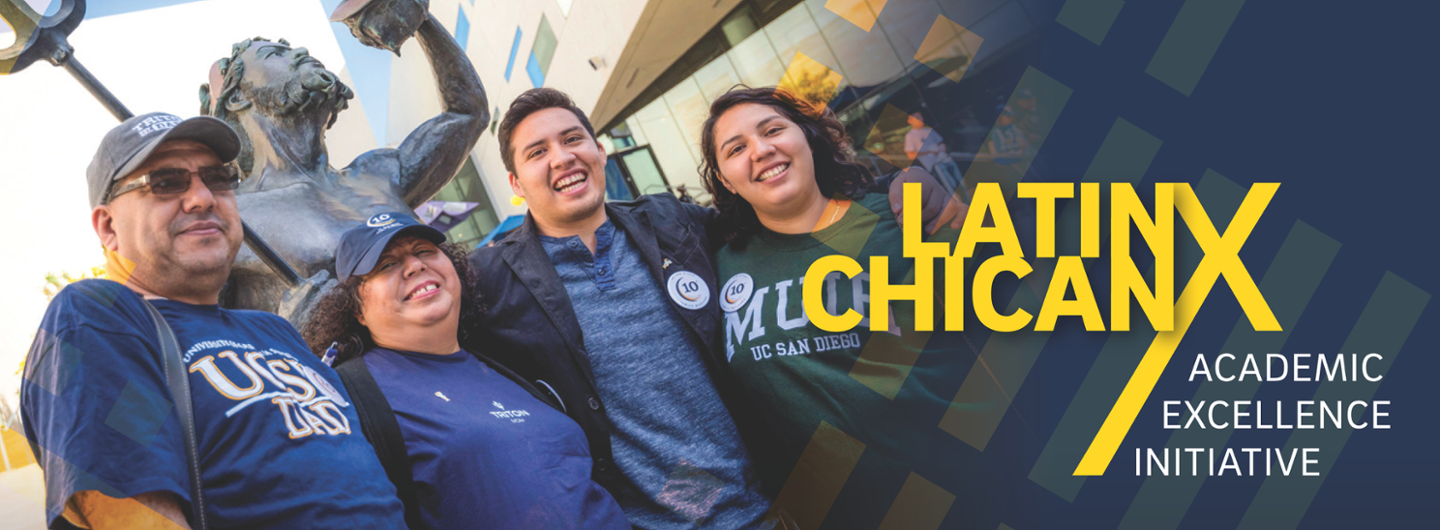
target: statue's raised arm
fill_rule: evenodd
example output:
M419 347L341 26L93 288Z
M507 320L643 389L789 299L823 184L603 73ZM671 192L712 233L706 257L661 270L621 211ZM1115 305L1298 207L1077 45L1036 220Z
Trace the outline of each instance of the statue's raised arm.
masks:
M276 311L289 290L290 299L280 312L297 323L309 307L308 300L329 271L333 277L333 253L341 233L376 214L411 210L434 195L456 175L488 123L487 100L477 73L458 45L426 10L423 0L349 0L337 8L335 18L343 20L363 44L396 52L407 37L415 36L433 68L442 102L442 113L419 126L396 148L382 148L363 153L342 169L332 168L325 145L325 132L347 106L354 93L303 47L293 47L283 39L251 38L233 45L230 55L215 62L200 92L201 112L224 120L237 130L243 144L238 160L246 176L237 192L242 217L303 277L311 279L294 292L250 252L241 249L223 303L236 307Z
M459 170L490 119L487 100L479 78L463 51L433 16L426 12L422 3L416 0L375 0L371 2L346 2L337 11L331 20L344 21L358 39L368 46L390 50L398 55L401 44L411 35L415 36L433 68L441 100L442 113L419 126L394 151L378 150L367 153L368 157L398 156L395 184L409 208L414 209L438 192ZM357 160L358 163L385 163L378 160Z

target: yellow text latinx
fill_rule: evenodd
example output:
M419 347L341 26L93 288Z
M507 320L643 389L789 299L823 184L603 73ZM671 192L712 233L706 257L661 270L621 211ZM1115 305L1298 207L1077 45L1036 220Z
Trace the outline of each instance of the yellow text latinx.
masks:
M869 322L872 330L883 330L889 320L889 302L914 302L916 331L933 331L934 321L936 259L943 261L945 330L963 331L967 299L979 321L991 330L1010 332L1032 325L1035 331L1052 331L1060 316L1079 316L1088 332L1107 330L1082 260L1100 257L1100 183L1080 183L1080 255L1056 256L1056 202L1077 197L1074 183L1019 183L1017 197L1036 201L1035 259L1055 259L1053 272L1038 317L1021 308L1005 315L993 305L992 288L1001 273L1023 278L1032 273L998 184L981 182L975 190L970 209L952 249L947 241L923 241L919 184L906 183L904 191L903 256L914 260L913 285L890 284L890 257L873 255L869 260ZM1173 331L1175 324L1174 248L1175 216L1177 211L1205 255L1187 284L1206 290L1223 276L1255 330L1280 331L1280 326L1238 254L1278 188L1279 183L1254 183L1223 234L1218 231L1188 183L1154 183L1154 213L1149 212L1130 183L1110 184L1110 331L1129 331L1133 297L1155 331ZM866 316L851 308L838 315L827 312L820 296L825 277L837 272L851 278L867 270L854 259L843 255L832 255L816 260L807 271L802 293L805 312L820 329L833 332L850 331ZM1154 257L1153 287L1144 277L1130 255L1132 225ZM965 267L979 243L997 243L1003 253L980 262L973 275L970 298L966 297Z

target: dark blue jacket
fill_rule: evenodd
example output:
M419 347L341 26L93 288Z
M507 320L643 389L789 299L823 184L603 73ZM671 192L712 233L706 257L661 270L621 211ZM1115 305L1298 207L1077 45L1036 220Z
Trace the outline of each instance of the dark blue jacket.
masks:
M612 490L620 476L614 465L610 441L612 427L597 389L579 325L566 290L542 245L532 216L527 215L523 225L489 246L476 249L468 258L479 279L478 291L487 304L479 344L487 348L484 353L530 380L546 382L558 393L567 414L578 422L587 435L594 464L593 480ZM669 272L684 270L699 274L711 291L709 304L695 311L674 305L689 329L705 347L703 358L711 379L734 420L760 474L765 493L775 495L786 470L775 469L770 434L725 362L713 249L717 247L706 227L716 216L716 210L682 203L669 194L648 195L631 202L610 202L604 206L609 219L626 234L641 254L655 280L663 285Z

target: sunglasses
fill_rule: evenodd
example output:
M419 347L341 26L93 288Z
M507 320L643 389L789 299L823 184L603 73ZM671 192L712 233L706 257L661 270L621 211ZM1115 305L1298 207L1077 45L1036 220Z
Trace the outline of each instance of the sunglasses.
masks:
M165 197L179 195L188 191L192 181L192 175L199 175L206 188L215 192L228 192L238 188L240 181L240 171L237 166L228 165L203 167L196 171L191 171L181 168L165 168L157 169L113 191L110 196L111 200L125 193L147 187L153 195Z

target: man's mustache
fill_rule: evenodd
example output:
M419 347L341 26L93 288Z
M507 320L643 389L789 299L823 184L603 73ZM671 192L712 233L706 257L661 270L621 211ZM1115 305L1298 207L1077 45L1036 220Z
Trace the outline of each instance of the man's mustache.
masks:
M228 235L231 231L231 226L228 222L213 214L195 215L184 215L179 217L170 224L170 235L174 236L188 231L213 228L219 229L223 233Z

